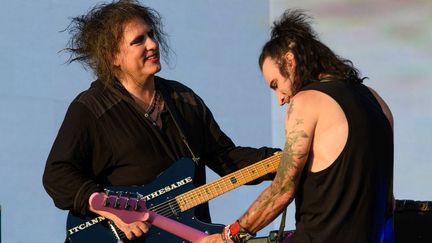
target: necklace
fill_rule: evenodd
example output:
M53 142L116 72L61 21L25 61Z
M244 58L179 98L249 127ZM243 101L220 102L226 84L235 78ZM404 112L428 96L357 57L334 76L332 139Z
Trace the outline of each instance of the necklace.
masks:
M155 108L152 107L154 107L153 102L155 98L156 94L156 90L154 90L152 96L151 101L150 99L150 103L145 112L148 113L149 113L150 110Z
M147 118L152 122L152 124L156 126L157 125L157 121L159 117L159 114L156 114L154 119L153 120L152 115L158 107L159 93L155 91L152 98L150 106L149 106L144 115Z

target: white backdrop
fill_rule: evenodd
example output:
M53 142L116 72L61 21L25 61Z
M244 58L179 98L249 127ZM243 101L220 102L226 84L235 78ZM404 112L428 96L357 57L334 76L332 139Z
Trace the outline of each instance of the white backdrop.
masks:
M430 173L432 168L427 151L431 145L432 103L431 97L432 33L430 25L432 21L432 3L426 0L398 1L328 1L324 4L317 0L305 2L298 0L283 1L243 0L185 0L181 1L153 0L143 2L156 9L162 14L175 56L172 69L164 66L161 76L181 81L196 91L210 107L223 130L239 145L280 147L284 145L283 116L285 109L277 106L276 100L264 83L258 68L257 59L261 47L267 38L270 24L285 8L296 7L308 10L315 18L315 26L324 41L339 54L352 60L365 76L371 78L365 83L376 89L389 104L394 113L395 123L395 196L400 199L432 200ZM42 187L41 180L46 158L68 105L78 92L87 88L93 77L78 64L66 65L67 55L57 52L65 46L68 34L59 32L68 25L70 17L84 13L98 1L80 0L70 1L48 0L33 1L29 0L8 1L0 0L0 83L0 174L1 236L3 242L63 242L66 213L56 208ZM244 187L210 201L213 222L230 223L240 216L268 183ZM287 229L293 229L293 206L290 206L287 224ZM258 235L267 235L270 230L277 229L277 221L261 231ZM209 180L216 179L215 175L209 171Z

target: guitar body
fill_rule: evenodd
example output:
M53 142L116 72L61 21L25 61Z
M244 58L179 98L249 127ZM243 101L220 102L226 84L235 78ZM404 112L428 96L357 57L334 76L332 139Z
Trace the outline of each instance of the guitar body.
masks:
M204 232L211 234L222 232L224 225L219 225L209 224L199 221L195 216L195 212L194 207L181 213L178 203L174 198L177 196L194 189L194 177L195 165L193 161L189 159L181 159L176 162L159 176L156 180L149 184L142 186L135 186L131 187L121 186L114 186L105 188L112 192L121 192L123 196L127 193L140 194L146 198L146 205L148 210L153 211ZM83 216L77 215L70 212L67 219L67 236L71 243L90 242L96 242L115 243L121 240L128 242L121 231L115 228L113 223L106 219L95 214L91 214ZM145 243L168 242L184 242L184 240L176 236L156 227L152 227L145 238Z

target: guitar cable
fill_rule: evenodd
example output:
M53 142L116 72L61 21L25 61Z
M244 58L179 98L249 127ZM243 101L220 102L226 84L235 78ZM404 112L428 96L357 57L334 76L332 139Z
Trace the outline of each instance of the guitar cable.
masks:
M284 230L285 226L286 216L287 212L287 208L285 208L285 210L283 212L280 225L278 233L276 240L276 243L281 243L283 239Z

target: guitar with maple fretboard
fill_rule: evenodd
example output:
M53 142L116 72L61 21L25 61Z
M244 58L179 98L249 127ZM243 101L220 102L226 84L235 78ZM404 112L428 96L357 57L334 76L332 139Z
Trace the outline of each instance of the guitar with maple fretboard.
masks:
M187 158L178 160L155 180L148 184L141 186L112 186L105 189L107 196L111 195L120 198L132 195L137 195L146 201L146 207L148 210L169 218L208 234L218 233L222 231L223 225L204 223L196 218L194 207L265 175L269 173L275 172L279 164L281 154L277 154L270 157L196 188L194 186L194 180L195 164L192 160ZM66 227L68 240L73 243L88 242L103 242L108 243L123 242L127 242L125 235L109 220L101 216L95 214L79 215L69 212ZM173 234L156 227L152 227L146 236L145 243L167 242L184 242L184 240Z

